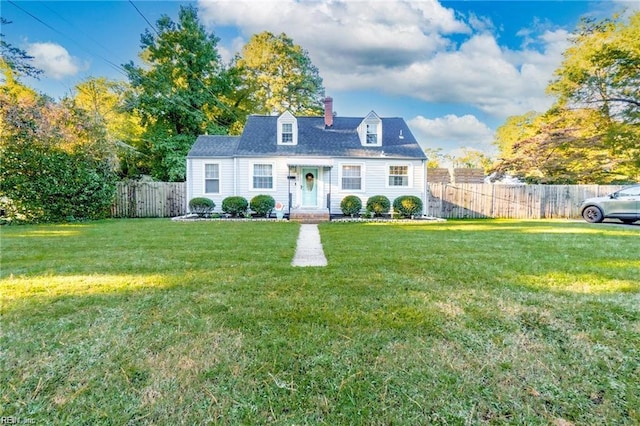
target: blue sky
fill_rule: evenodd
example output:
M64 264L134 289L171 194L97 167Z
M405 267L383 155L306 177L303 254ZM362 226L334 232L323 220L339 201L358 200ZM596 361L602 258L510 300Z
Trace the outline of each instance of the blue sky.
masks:
M493 154L496 150L491 144L495 130L508 116L519 115L532 110L545 111L553 101L545 95L545 87L562 61L562 52L569 46L568 37L582 16L604 18L624 9L638 10L640 1L459 1L371 0L365 1L319 0L312 1L202 0L191 2L198 7L201 20L208 30L220 38L218 49L225 60L230 60L253 34L265 31L285 33L305 49L320 72L327 94L334 98L334 110L341 116L365 116L371 109L381 116L404 117L423 147L442 150L445 154L458 154L465 148ZM7 41L27 51L45 74L40 80L25 80L26 84L56 98L73 93L74 85L89 77L103 76L114 79L126 80L120 65L137 59L140 49L140 35L164 13L176 20L180 5L190 2L166 1L31 1L1 0L0 16L12 22L1 29Z

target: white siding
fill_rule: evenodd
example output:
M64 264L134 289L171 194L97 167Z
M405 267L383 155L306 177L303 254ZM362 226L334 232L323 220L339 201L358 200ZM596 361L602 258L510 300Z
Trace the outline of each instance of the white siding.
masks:
M289 189L292 194L292 208L296 208L300 203L300 166L297 170L296 180L289 180L289 163L296 163L294 159L279 157L261 158L213 159L188 159L187 189L188 199L203 196L210 198L216 203L216 211L221 211L222 199L234 195L244 196L249 202L256 195L267 194L285 205L285 209L289 210ZM343 198L348 195L356 195L361 198L364 207L368 198L374 195L384 195L392 202L396 197L404 195L413 195L421 198L426 208L425 191L425 162L418 160L391 160L387 158L366 159L356 158L333 159L333 168L318 166L318 197L319 207L326 208L327 194L331 192L331 214L341 214L340 205ZM340 178L342 164L361 164L363 169L362 191L342 190ZM274 190L252 189L252 164L274 164ZM220 163L220 195L204 194L204 167L205 163ZM390 165L409 165L411 174L409 187L388 187L388 169ZM300 159L300 163L305 164L304 159Z
M352 159L342 159L336 160L336 165L332 173L332 183L331 212L335 214L341 214L340 205L342 199L348 195L357 195L362 201L364 210L368 198L375 195L384 195L393 203L394 199L400 196L407 195L417 196L423 200L423 204L427 205L424 196L425 187L424 168L427 166L421 160L391 160L383 158L379 159L357 159L352 161ZM364 168L365 172L363 182L364 191L341 190L340 174L340 170L343 164L356 164L359 162L364 163ZM409 179L410 183L410 187L388 187L388 169L390 165L409 165L411 175Z
M229 158L221 159L205 159L197 158L188 160L187 192L188 198L187 202L193 198L198 197L205 197L213 200L216 204L215 211L220 212L221 208L222 200L228 196L234 195L234 160ZM210 164L215 163L220 164L220 194L209 194L205 193L205 164Z
M238 158L237 189L238 195L245 197L250 202L255 195L265 194L270 195L274 198L276 202L282 202L288 210L288 179L287 181L288 168L286 159L281 157L268 157L264 158ZM272 190L264 189L252 189L252 182L253 164L273 164L274 181L274 187Z

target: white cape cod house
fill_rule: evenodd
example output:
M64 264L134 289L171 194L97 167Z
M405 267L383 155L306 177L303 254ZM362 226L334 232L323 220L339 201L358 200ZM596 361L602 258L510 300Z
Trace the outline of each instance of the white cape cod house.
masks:
M330 215L341 214L340 204L345 195L359 196L364 207L368 198L375 195L384 195L392 202L397 196L410 195L420 197L426 209L426 156L402 118L381 118L372 111L365 117L356 118L333 116L332 98L325 98L325 116L297 117L286 111L280 116L249 116L241 136L199 136L187 156L187 200L197 197L211 198L215 203L217 212L221 210L222 200L229 196L241 196L250 201L255 195L268 194L282 204L291 218L315 217L328 219Z

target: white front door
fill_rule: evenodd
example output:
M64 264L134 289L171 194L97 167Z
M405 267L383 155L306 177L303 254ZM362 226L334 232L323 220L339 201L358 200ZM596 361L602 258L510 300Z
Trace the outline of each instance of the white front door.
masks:
M312 167L303 167L302 170L301 177L302 207L318 207L318 168Z

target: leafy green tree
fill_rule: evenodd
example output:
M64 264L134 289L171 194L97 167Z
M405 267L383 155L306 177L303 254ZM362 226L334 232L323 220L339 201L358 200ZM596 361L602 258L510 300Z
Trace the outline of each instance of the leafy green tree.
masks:
M500 151L503 158L509 158L513 153L513 146L519 141L534 136L536 133L536 121L541 114L534 112L529 112L523 115L508 117L505 123L497 129L494 143Z
M598 109L603 115L623 121L636 123L640 122L640 12L636 12L626 22L618 16L600 21L584 18L573 39L573 44L564 54L564 61L556 73L556 79L547 90L558 97L558 103L563 106L590 108Z
M608 151L609 159L604 162L602 169L612 180L635 181L640 180L640 125L640 12L635 12L627 20L616 14L613 18L599 21L583 19L573 40L573 44L565 53L564 62L556 72L557 77L547 90L558 97L558 108L584 108L598 111L600 116L593 120L599 130L597 137L599 144Z
M131 109L137 111L145 128L142 150L149 160L149 168L153 177L161 180L178 181L185 179L185 158L189 148L199 134L226 134L228 128L236 119L234 113L222 100L230 89L227 76L217 50L218 38L206 32L198 19L196 8L190 5L180 7L178 24L164 14L157 22L153 33L148 28L141 37L142 51L140 55L145 63L141 68L131 63L124 65L133 89L129 100Z
M133 179L150 171L145 169L144 156L141 152L143 130L137 111L125 111L126 93L130 88L126 82L110 80L103 77L86 79L75 87L75 97L66 101L72 103L74 107L84 110L95 126L103 126L106 132L106 148L117 159L119 175Z
M446 162L451 158L449 154L442 154L443 148L424 148L424 151L428 159L427 162L427 168L438 168L442 167L442 162Z
M494 170L498 177L506 174L519 178L528 183L555 184L623 183L631 180L628 167L627 155L620 153L614 155L601 128L608 126L606 121L598 111L587 109L570 110L566 109L553 109L545 114L537 116L531 121L513 119L498 130L498 135L502 137L501 158ZM521 135L509 141L504 135ZM523 127L517 128L517 123L526 123Z
M323 106L324 89L317 67L312 64L307 52L284 33L277 36L269 32L253 35L243 48L241 54L236 57L234 63L234 70L237 81L236 103L244 112L262 114L281 113L288 110L297 115L314 115L322 112Z
M499 174L509 174L533 183L624 183L640 180L640 72L640 12L636 12L626 22L618 17L600 21L584 20L578 28L571 47L564 54L565 60L556 72L556 78L548 87L549 92L557 97L557 103L544 114L531 113L509 119L497 132L496 144L500 151L500 159L493 169Z
M94 126L84 111L42 96L15 81L8 67L5 71L5 84L0 90L0 204L10 220L39 221L62 221L72 219L96 218L108 216L114 193L115 176L111 159L103 148L105 129L101 126Z
M125 108L126 94L129 89L128 82L111 80L104 77L93 77L87 79L75 86L75 93L73 100L75 106L86 111L93 121L105 125L110 139L121 142L134 141L138 140L143 130L140 124L140 119L136 114L126 113Z
M481 151L475 149L467 148L463 148L460 153L452 157L452 162L454 167L459 168L481 168L485 170L485 171L491 168L491 158Z

